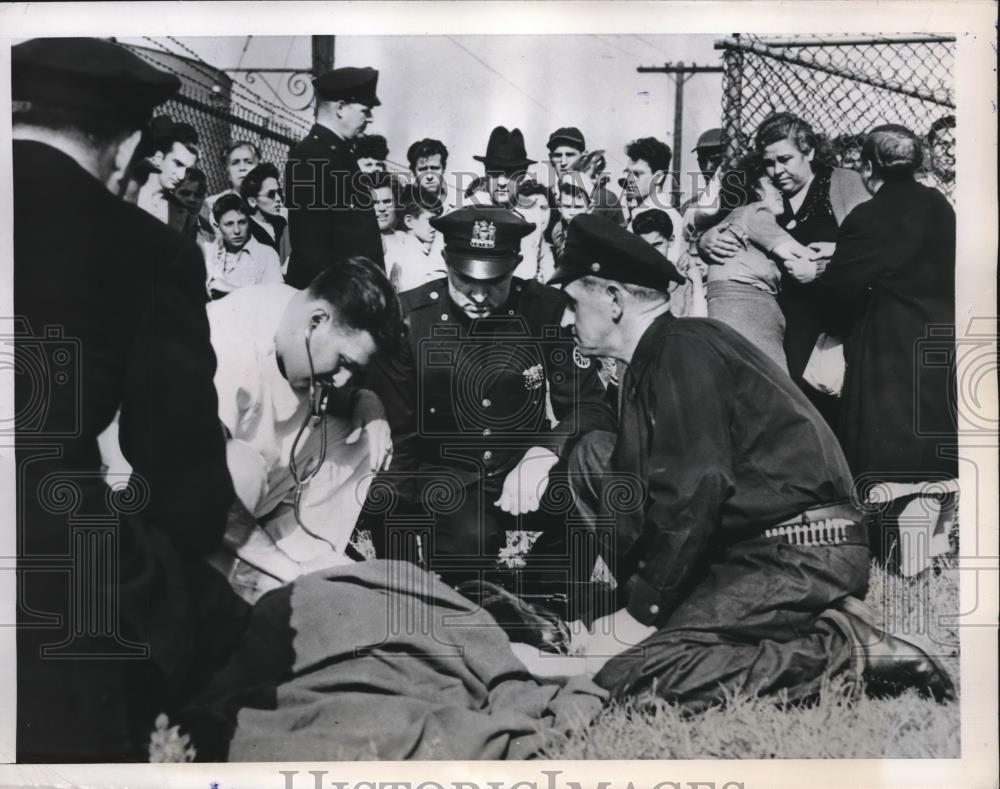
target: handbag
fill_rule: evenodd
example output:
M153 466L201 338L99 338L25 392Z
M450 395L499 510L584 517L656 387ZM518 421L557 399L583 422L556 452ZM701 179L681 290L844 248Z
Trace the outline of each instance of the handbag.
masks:
M803 372L803 380L813 388L822 393L839 397L842 391L846 367L844 352L843 341L836 337L823 333L818 338Z

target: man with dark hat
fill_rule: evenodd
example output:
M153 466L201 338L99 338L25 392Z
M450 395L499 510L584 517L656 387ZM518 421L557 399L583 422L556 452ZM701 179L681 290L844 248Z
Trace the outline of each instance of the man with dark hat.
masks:
M157 712L171 712L225 655L249 612L221 577L199 560L220 545L233 496L212 380L215 367L205 310L205 266L197 245L115 194L152 110L179 90L179 79L152 67L125 48L99 39L57 38L29 40L12 48L14 231L14 305L23 329L14 342L18 368L41 373L15 377L16 451L19 464L18 545L19 550L17 756L19 761L110 761L143 759ZM131 469L105 479L104 438L117 418L120 449Z
M381 105L376 93L378 72L371 68L344 67L332 70L314 80L317 103L316 121L305 139L289 151L285 182L287 197L291 254L285 281L297 288L305 288L323 269L341 259L353 256L367 257L384 268L382 244L367 182L361 176L353 143L366 129L372 118L372 108Z
M521 259L521 242L535 227L510 210L492 206L459 208L430 222L444 236L447 276L401 294L400 298L410 323L410 339L401 357L370 370L365 385L381 396L393 428L396 455L390 474L398 481L410 510L402 522L434 522L418 549L425 564L451 582L467 579L484 570L495 570L508 530L549 531L552 546L559 546L565 513L553 515L544 495L551 479L580 436L592 430L611 430L614 421L597 374L597 365L575 354L571 337L559 327L566 303L559 290L512 275ZM392 538L392 520L404 510L389 513L389 534ZM550 423L547 400L557 425Z
M521 278L546 282L555 268L551 249L542 236L549 222L549 209L544 190L526 172L537 161L527 157L523 134L519 129L508 130L504 125L492 129L485 154L472 157L484 164L485 178L471 188L474 204L491 205L515 211L535 226L521 244L522 260L513 273Z
M726 325L708 319L672 317L667 293L670 283L682 279L672 264L646 243L602 217L584 215L574 219L554 281L563 283L575 318L574 331L579 351L587 357L610 355L626 363L619 429L610 462L611 471L631 475L644 486L641 504L615 514L617 553L610 565L623 594L620 610L596 622L585 649L593 668L603 665L594 679L617 697L650 693L693 710L723 702L731 691L764 695L784 692L792 702L816 695L824 678L851 670L879 688L912 684L942 699L954 696L948 675L920 648L878 630L861 600L868 586L869 552L860 514L850 502L852 477L832 431L790 378L756 347ZM578 492L592 516L600 489L599 475L584 476Z

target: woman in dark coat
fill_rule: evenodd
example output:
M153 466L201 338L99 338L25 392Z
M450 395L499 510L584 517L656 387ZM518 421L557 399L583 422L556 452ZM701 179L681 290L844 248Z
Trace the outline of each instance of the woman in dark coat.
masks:
M957 460L946 448L957 444L954 416L954 332L955 214L947 199L937 190L915 182L914 173L921 164L921 142L903 126L888 125L875 128L866 138L862 151L862 179L873 198L851 210L840 229L833 258L817 281L831 296L840 325L831 327L845 338L846 367L839 434L846 457L857 480L915 482L957 476Z

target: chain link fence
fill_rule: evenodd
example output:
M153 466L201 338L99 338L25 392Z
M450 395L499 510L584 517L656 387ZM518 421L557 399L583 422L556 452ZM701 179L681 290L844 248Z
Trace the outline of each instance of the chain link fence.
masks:
M741 34L716 42L715 48L723 50L723 126L727 160L732 162L747 149L760 122L775 112L788 111L802 118L831 140L839 165L857 168L861 138L870 128L887 122L905 125L925 141L925 166L918 178L952 198L954 183L954 103L953 88L954 38L933 35L828 37L804 36L778 38Z
M306 136L310 126L306 121L281 106L268 102L233 80L223 72L203 62L182 44L172 39L162 40L149 38L149 47L121 44L156 67L180 77L182 85L179 93L156 109L158 114L167 114L174 120L191 124L199 133L201 154L198 165L206 174L210 194L230 188L223 156L231 143L238 141L254 142L261 151L263 161L274 163L282 168L290 147Z

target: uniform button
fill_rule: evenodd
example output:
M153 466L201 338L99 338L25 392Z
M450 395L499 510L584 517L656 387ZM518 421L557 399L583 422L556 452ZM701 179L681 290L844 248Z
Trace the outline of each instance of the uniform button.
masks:
M660 608L657 604L653 604L649 606L649 609L650 613L655 615L659 613Z
M436 300L439 298L439 294L435 291L433 291L429 294L431 299Z
M488 428L487 428L482 431L482 435L485 436L490 436L492 431Z
M513 316L514 314L514 310L511 309L507 311L509 316Z
M487 450L483 452L483 459L488 461L492 459L493 455L492 451L488 450Z
M434 407L430 407L429 409L429 413L433 414L436 413L436 409Z
M638 563L638 569L643 569L646 565L646 561L642 560L641 559Z
M447 315L446 313L441 315L441 320L446 321L449 319L448 313Z
M488 398L484 398L482 401L482 406L486 408L490 407L492 405L492 401Z

